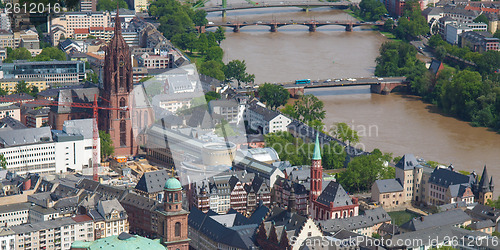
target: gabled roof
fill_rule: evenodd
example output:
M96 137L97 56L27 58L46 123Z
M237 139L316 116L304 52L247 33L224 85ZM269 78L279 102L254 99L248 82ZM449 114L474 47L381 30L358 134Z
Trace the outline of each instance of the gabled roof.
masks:
M17 120L9 116L7 116L1 119L0 120L0 130L9 130L22 129L27 128L24 124Z
M410 231L415 231L433 228L443 226L460 224L471 220L471 217L463 211L459 209L454 209L456 210L451 210L435 214L415 218L400 226L404 229Z
M137 190L139 190L146 193L155 193L163 191L163 188L166 182L170 177L169 172L166 170L159 170L157 171L147 172L142 175L135 188Z
M117 199L111 199L113 200L99 201L97 208L97 210L102 214L100 215L106 216L110 214L114 211L116 211L120 213L123 212L125 212L125 210L122 206Z
M328 185L322 192L320 196L318 197L316 201L327 206L330 206L331 201L332 202L334 207L339 207L343 206L352 205L353 204L351 199L347 193L344 189L341 184L337 183L338 182L331 181Z
M134 193L129 193L125 195L125 197L119 202L124 205L128 205L132 206L145 210L153 211L159 204L156 200L150 199L139 195Z

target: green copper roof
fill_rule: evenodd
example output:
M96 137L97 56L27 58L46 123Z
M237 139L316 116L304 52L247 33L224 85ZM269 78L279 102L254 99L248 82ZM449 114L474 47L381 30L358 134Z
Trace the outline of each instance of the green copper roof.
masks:
M169 178L165 184L164 188L168 191L177 191L182 189L182 186L180 182L176 178L172 177L170 178Z
M319 131L316 136L315 147L314 146L314 151L312 159L315 160L321 160L321 156L319 140Z
M161 244L159 239L155 240L148 239L140 236L135 235L131 235L127 233L122 233L118 236L111 236L90 242L76 241L72 243L72 248L81 248L91 250L114 249L133 249L162 250L166 250L167 248Z

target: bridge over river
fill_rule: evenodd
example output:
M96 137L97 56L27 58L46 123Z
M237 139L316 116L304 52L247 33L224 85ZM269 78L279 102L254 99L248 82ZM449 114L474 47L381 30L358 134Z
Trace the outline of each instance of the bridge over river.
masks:
M306 84L295 84L295 82L288 82L280 84L290 92L291 96L295 96L300 93L304 94L304 89L311 88L339 87L358 86L370 85L373 93L385 94L389 94L395 87L408 84L406 77L386 77L382 78L356 78L338 79L332 80L328 79L326 80L316 81Z
M361 22L359 21L355 22L346 20L344 21L280 21L264 22L260 21L252 23L243 22L233 23L229 22L225 23L211 23L204 26L207 28L220 26L233 28L233 32L239 32L241 28L248 26L266 26L270 27L270 32L276 32L279 27L290 25L299 25L308 26L311 33L317 30L315 28L328 25L338 25L345 26L345 31L352 31L353 27L360 26L384 26L384 21L370 22Z
M251 1L248 3L227 5L227 0L223 0L222 5L203 7L198 8L202 9L208 12L215 12L219 11L222 12L222 15L225 16L227 11L235 10L252 9L266 8L281 7L298 7L303 9L307 11L312 8L321 7L343 7L347 8L354 3L346 1L330 2L321 2L299 1L290 1L272 2L268 3L262 2L260 3Z

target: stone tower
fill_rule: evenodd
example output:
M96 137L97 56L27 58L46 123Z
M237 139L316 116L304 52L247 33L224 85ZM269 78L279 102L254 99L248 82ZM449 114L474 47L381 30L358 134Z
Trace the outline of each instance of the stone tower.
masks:
M114 36L107 45L105 49L104 75L103 84L101 90L101 96L104 100L101 101L101 106L118 107L130 107L129 102L130 94L133 89L131 56L129 48L121 34L121 24L118 9L115 19ZM134 155L136 151L135 148L134 138L132 130L130 112L123 110L101 110L99 118L99 128L109 133L113 142L115 150L114 152L116 156L127 156Z
M481 204L486 204L489 199L493 199L493 195L494 187L493 179L492 177L490 178L488 174L486 166L484 166L484 167L480 182L478 183L476 178L476 182L474 186L474 192L476 196L477 202Z
M312 159L312 165L310 169L310 176L311 180L310 187L310 202L312 205L312 202L316 200L318 196L320 196L322 189L322 174L323 170L321 160L321 156L319 140L319 134L317 134L315 144L314 151Z
M158 211L158 222L159 220L158 230L159 234L162 238L162 243L169 249L189 250L188 225L188 212L182 208L182 187L180 182L175 178L171 177L167 181L164 187L164 192L163 211Z

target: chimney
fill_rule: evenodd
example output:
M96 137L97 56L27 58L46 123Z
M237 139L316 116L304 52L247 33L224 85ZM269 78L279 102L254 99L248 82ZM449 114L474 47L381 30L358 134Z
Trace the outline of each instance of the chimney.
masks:
M29 178L27 179L25 179L24 182L23 187L23 191L29 190L31 187L31 179Z

